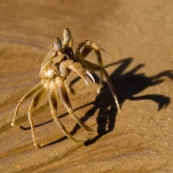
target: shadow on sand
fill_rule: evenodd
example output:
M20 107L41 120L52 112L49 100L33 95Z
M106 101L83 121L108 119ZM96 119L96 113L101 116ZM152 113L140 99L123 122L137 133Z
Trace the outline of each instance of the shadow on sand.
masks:
M119 102L122 108L122 106L125 100L129 99L130 100L151 100L157 103L158 105L158 110L162 109L162 108L167 106L170 102L170 98L161 94L152 94L141 96L136 96L134 95L138 94L149 87L162 83L164 81L163 77L168 77L173 80L173 71L169 70L161 72L156 75L149 77L145 76L145 74L141 73L137 73L140 68L144 67L144 64L140 64L135 67L129 71L125 73L124 72L132 62L133 60L134 59L129 57L117 62L104 66L106 68L115 65L119 65L119 67L112 73L110 77L116 91ZM85 142L85 145L89 145L93 143L106 134L113 130L115 125L117 113L117 110L110 92L106 82L104 82L103 85L101 92L97 96L95 100L92 104L93 104L93 107L89 110L88 111L82 119L83 122L86 122L88 118L92 116L97 111L95 110L99 109L99 112L96 120L98 124L97 131L98 135L94 138ZM77 124L73 129L72 133L74 133L80 128Z
M129 71L125 70L129 67L133 60L133 58L129 57L117 62L109 64L103 67L107 68L111 66L119 65L115 70L110 76L111 80L113 83L121 108L125 100L129 99L130 100L152 100L158 104L158 110L162 109L162 108L167 106L170 102L170 98L161 94L152 94L141 96L134 96L137 94L148 88L159 84L165 81L164 80L163 77L168 77L173 80L173 71L169 70L161 72L156 75L149 77L142 73L137 73L140 68L144 67L144 64L140 64L135 67ZM90 117L94 115L97 110L99 110L99 112L96 120L98 125L97 130L98 135L92 139L85 142L85 146L92 144L104 135L108 133L114 129L116 121L117 111L116 106L106 82L103 82L103 86L100 93L96 97L95 101L79 107L74 110L77 110L89 105L93 105L93 107L87 111L85 115L80 119L85 123ZM79 124L76 124L71 133L72 135L76 133L80 128ZM48 144L43 146L51 145L66 139L66 137L62 137L64 138L59 139ZM80 79L79 76L71 82L70 86L72 89L72 85ZM100 82L97 76L95 74L96 82ZM67 113L60 116L61 117L68 115ZM34 126L36 127L45 124L45 123ZM20 127L25 130L30 128ZM48 123L52 121L46 122Z

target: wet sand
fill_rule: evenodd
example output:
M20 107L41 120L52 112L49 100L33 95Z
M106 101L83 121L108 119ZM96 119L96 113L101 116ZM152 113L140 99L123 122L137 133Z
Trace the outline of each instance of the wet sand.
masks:
M37 173L48 172L53 173L58 172L65 173L72 172L89 173L93 172L98 173L105 172L122 173L173 173L173 105L172 101L173 91L173 1L169 0L136 0L132 1L120 0L97 0L93 2L88 0L84 2L75 0L73 2L65 0L40 1L36 2L16 0L15 2L1 0L0 9L0 87L0 172L8 173L33 172ZM68 116L61 100L59 98L58 115L66 128L78 139L86 139L85 143L81 142L77 143L70 141L53 122L46 97L33 113L37 140L41 147L36 150L33 145L30 128L27 118L27 111L31 98L22 105L14 127L10 126L14 113L15 108L20 98L40 81L38 75L41 62L51 47L55 37L62 37L62 30L67 27L71 29L75 43L75 49L79 43L87 39L97 42L108 52L108 56L103 54L103 61L116 90L122 110L118 113L106 82L103 82L101 93L97 94L98 85L91 82L89 87L81 80L74 82L79 77L74 73L70 74L68 81L75 93L68 93L76 115L89 126L97 131L89 133L82 129ZM96 63L95 54L91 53L87 59Z

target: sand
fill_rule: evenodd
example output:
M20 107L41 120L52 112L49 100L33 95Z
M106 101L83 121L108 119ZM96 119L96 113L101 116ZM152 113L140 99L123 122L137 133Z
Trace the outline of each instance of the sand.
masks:
M7 173L33 172L38 173L48 172L53 173L59 172L64 173L73 172L78 173L101 173L106 172L121 173L173 173L173 105L172 101L173 91L173 0L109 0L81 1L77 0L69 1L65 0L39 1L11 1L1 0L0 7L0 92L1 96L0 101L0 172ZM69 91L69 96L76 115L89 126L97 131L88 133L79 127L68 114L59 98L58 115L66 128L78 139L83 139L87 141L76 143L67 139L52 119L46 97L33 113L37 142L41 145L39 149L34 148L27 116L27 112L31 99L23 103L17 117L15 127L10 126L16 106L20 98L40 81L38 74L43 59L52 46L54 38L58 36L62 39L63 28L70 28L75 42L74 47L76 48L80 42L88 39L97 42L107 51L108 55L102 54L105 67L114 85L121 107L121 111L117 111L105 79L100 94L97 94L98 83L94 84L89 81L89 87L82 80L78 80L78 75L72 72L68 78L68 82L75 93ZM91 53L87 59L96 63L95 53Z

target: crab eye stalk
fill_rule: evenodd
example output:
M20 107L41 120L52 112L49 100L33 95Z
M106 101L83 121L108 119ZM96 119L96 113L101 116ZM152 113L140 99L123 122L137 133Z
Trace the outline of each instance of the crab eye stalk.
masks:
M57 37L54 41L54 47L56 51L60 51L62 49L62 45L61 40Z
M63 32L63 34L64 42L68 43L71 39L72 38L70 30L67 28L65 28Z

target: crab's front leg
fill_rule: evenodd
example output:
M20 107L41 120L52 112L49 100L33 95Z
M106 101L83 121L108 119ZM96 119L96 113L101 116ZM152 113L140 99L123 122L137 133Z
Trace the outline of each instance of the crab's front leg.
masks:
M103 52L107 54L107 52L100 46L96 43L89 40L88 40L84 42L82 42L79 44L77 49L76 50L75 55L80 57L81 59L85 59L92 50L94 50L97 56L97 59L100 66L102 64L102 60L100 52L102 51Z
M60 78L56 78L56 81L55 79L58 89L58 93L60 97L63 102L63 103L67 110L69 114L70 115L71 115L74 120L82 127L86 130L89 131L93 131L91 128L86 125L76 116L75 115L70 102L66 89L64 83Z
M116 105L118 110L120 109L120 108L117 97L116 93L114 89L114 87L107 72L103 67L98 65L82 59L81 58L79 62L87 69L93 71L102 71L102 72L106 78L108 84L112 94L114 98L115 102Z
M88 40L87 41L80 43L77 49L76 48L75 56L79 59L85 59L92 50L94 50L96 55L98 64L101 66L103 66L103 61L101 55L101 51L105 53L107 53L103 48L96 43ZM100 91L101 86L103 79L103 72L101 71L99 71L100 80L99 83L98 94Z

